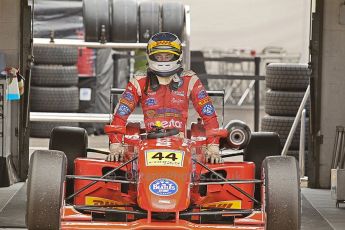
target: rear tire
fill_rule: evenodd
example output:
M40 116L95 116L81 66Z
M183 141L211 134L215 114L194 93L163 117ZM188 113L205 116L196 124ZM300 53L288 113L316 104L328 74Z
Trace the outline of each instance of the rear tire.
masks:
M273 157L268 157L264 160L262 170L262 178L264 181L264 187L265 193L263 202L266 214L266 230L299 230L300 228L301 209L300 186L298 167L297 163L294 157L271 156Z
M61 221L60 212L63 196L63 184L65 179L67 162L65 154L59 151L43 150L37 150L31 155L27 188L27 218L26 220L28 229L33 230L53 230L60 229L60 225Z
M88 140L88 136L86 130L82 128L76 127L59 126L54 128L51 133L49 145L49 150L56 150L64 152L67 158L67 175L74 175L74 162L76 158L86 158L87 156ZM66 183L66 196L72 195L73 191L73 186L74 184L72 180L68 180Z

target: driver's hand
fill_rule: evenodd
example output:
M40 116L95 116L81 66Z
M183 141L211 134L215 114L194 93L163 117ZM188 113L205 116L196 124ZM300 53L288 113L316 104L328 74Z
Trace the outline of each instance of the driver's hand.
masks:
M110 153L106 158L106 161L113 161L111 162L118 161L123 161L124 157L124 147L122 143L111 143L109 147Z
M206 162L209 163L214 164L219 163L223 163L223 160L220 154L219 147L219 145L217 144L208 144L206 150Z

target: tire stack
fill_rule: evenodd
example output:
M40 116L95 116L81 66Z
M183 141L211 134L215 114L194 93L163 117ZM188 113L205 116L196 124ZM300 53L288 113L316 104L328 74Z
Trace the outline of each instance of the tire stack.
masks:
M261 123L261 130L266 131L275 132L279 134L282 146L284 146L288 136L294 120L307 88L309 84L310 71L307 64L287 63L272 63L266 66L266 86L268 89L266 93L266 100L265 111L268 115L262 118ZM300 121L299 123L287 154L299 158L300 128ZM306 131L305 144L306 150L308 150L309 119L310 109L310 103L308 99L306 106L306 114L305 133ZM305 161L307 161L307 151L305 151Z
M77 63L78 53L77 48L71 47L56 47L34 46L34 56L35 64L32 69L31 87L30 96L30 107L32 112L64 112L68 113L73 112L77 112L79 108L78 74L76 63ZM78 126L78 122L46 122L36 121L31 123L30 135L33 137L41 137L45 138L50 136L50 131L56 126L66 125L69 126Z
M83 20L85 31L85 41L90 42L107 42L126 43L147 42L152 35L159 32L164 31L170 32L175 34L182 40L183 33L185 22L185 18L184 5L179 2L163 2L161 3L154 1L120 0L83 0Z

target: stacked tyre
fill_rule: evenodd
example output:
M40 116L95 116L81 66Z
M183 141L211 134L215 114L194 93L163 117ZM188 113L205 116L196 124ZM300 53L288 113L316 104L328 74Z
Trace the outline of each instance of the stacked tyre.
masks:
M79 103L78 76L77 66L76 66L78 54L77 48L72 47L36 46L34 48L34 56L35 64L32 69L31 87L30 96L30 107L32 112L77 112L79 108ZM31 123L31 128L30 135L33 137L49 137L51 129L57 126L65 125L70 126L78 126L78 122L47 122L35 121Z
M185 22L185 18L184 5L179 2L164 2L161 4L155 1L140 1L139 3L135 0L83 0L83 17L85 32L85 41L92 42L123 42L127 43L146 42L154 34L163 31L174 33L181 39L183 33Z
M272 63L266 66L266 86L268 89L266 93L266 100L265 111L268 115L262 118L261 123L261 130L266 131L275 132L279 134L282 146L284 146L290 131L296 115L303 98L306 90L309 84L310 71L307 64L287 63ZM291 143L288 153L288 155L295 156L298 160L300 137L300 122L299 122ZM308 149L309 119L309 115L310 104L309 99L305 107L307 116L305 124L306 130L305 142L306 150ZM307 157L307 150L305 153Z

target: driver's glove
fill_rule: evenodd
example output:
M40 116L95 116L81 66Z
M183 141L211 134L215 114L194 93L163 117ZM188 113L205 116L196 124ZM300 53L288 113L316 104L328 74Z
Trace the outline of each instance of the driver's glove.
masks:
M122 143L111 143L109 147L110 153L106 158L106 161L123 161L124 157L124 147Z
M219 147L219 145L217 144L208 144L206 148L206 162L209 163L213 164L216 163L223 163L223 160L220 154Z

